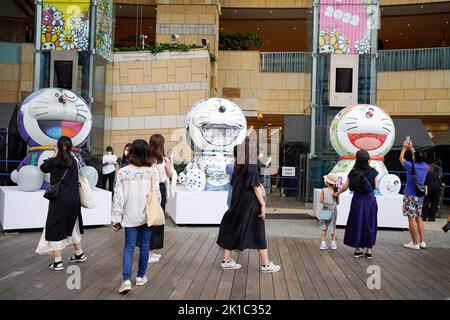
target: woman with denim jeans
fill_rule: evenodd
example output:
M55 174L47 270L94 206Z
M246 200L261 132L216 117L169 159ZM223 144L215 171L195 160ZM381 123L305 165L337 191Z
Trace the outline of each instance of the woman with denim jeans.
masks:
M117 231L124 227L125 229L125 241L123 255L123 280L119 292L122 294L131 291L131 278L133 262L133 256L138 237L140 240L140 250L136 285L141 286L147 283L148 279L145 275L147 268L152 228L147 226L146 205L146 197L152 189L152 182L159 186L159 174L149 157L150 151L148 143L143 140L135 140L132 144L130 150L129 165L120 169L117 174L117 176L112 207L112 216L113 230ZM158 187L158 200L162 199Z

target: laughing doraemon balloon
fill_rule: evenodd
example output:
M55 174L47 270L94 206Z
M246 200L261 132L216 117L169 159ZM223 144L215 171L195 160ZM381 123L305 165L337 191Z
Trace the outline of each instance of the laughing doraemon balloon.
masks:
M371 156L370 165L376 169L382 176L388 174L388 172L383 162L385 154L389 152L395 140L395 129L394 124L390 116L383 110L376 106L364 104L358 104L346 107L338 113L332 122L330 128L330 139L333 146L340 157L339 163L333 168L332 172L337 173L341 172L348 173L353 167L355 160L355 155L358 150L367 150Z
M211 191L228 190L229 177L226 173L226 165L233 163L233 158L232 154L234 146L242 143L245 138L247 129L247 124L246 119L242 111L237 105L230 101L222 98L211 98L202 100L193 105L186 117L186 138L191 147L194 151L194 156L191 163L204 172L206 176L206 183L205 190ZM188 166L185 173L187 179L190 170Z
M44 160L54 156L54 152L58 139L62 136L68 136L72 141L74 154L79 156L80 149L86 142L90 134L92 126L92 115L89 107L85 100L75 93L69 90L57 88L46 88L33 93L24 100L20 108L18 115L18 128L22 137L27 143L29 147L29 152L27 156L21 163L15 176L20 189L21 187L20 181L25 181L28 179L21 176L21 168L28 165L40 167ZM49 182L49 175L47 174L41 184L41 188L46 188ZM29 189L25 191L33 191Z

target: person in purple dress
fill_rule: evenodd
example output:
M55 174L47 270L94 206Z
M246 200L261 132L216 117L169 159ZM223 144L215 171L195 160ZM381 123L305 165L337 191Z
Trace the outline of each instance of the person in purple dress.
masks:
M356 161L354 167L350 172L344 186L334 195L337 197L348 189L354 192L352 199L344 237L344 244L354 248L354 257L358 258L364 256L370 260L372 257L372 249L376 242L377 230L377 214L378 208L376 198L373 191L378 188L378 171L373 168L369 165L370 156L368 152L364 150L359 150L356 154ZM365 255L362 249L366 249Z

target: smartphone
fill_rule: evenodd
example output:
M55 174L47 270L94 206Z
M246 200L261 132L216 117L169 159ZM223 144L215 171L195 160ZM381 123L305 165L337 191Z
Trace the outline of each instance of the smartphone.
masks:
M411 138L408 134L405 138L405 143L406 141L408 145L409 145L411 141Z
M443 231L447 233L450 229L450 222L448 222L442 229Z

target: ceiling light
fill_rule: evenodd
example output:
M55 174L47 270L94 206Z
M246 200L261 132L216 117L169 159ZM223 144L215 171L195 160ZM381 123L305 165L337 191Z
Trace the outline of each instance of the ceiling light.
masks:
M402 34L404 33L400 33L400 36L404 35Z
M408 22L407 26L410 27L410 24Z
M237 10L234 10L235 13L237 13Z
M257 30L260 30L260 27L257 27Z
M273 13L272 9L271 11L270 9L269 13Z
M449 24L449 21L446 21L446 24Z
M422 4L421 6L422 10L424 7Z
M119 9L123 8L121 7L123 6L119 5Z
M293 30L297 30L297 28L295 27L293 27Z
M388 42L390 40L386 39L385 42Z

